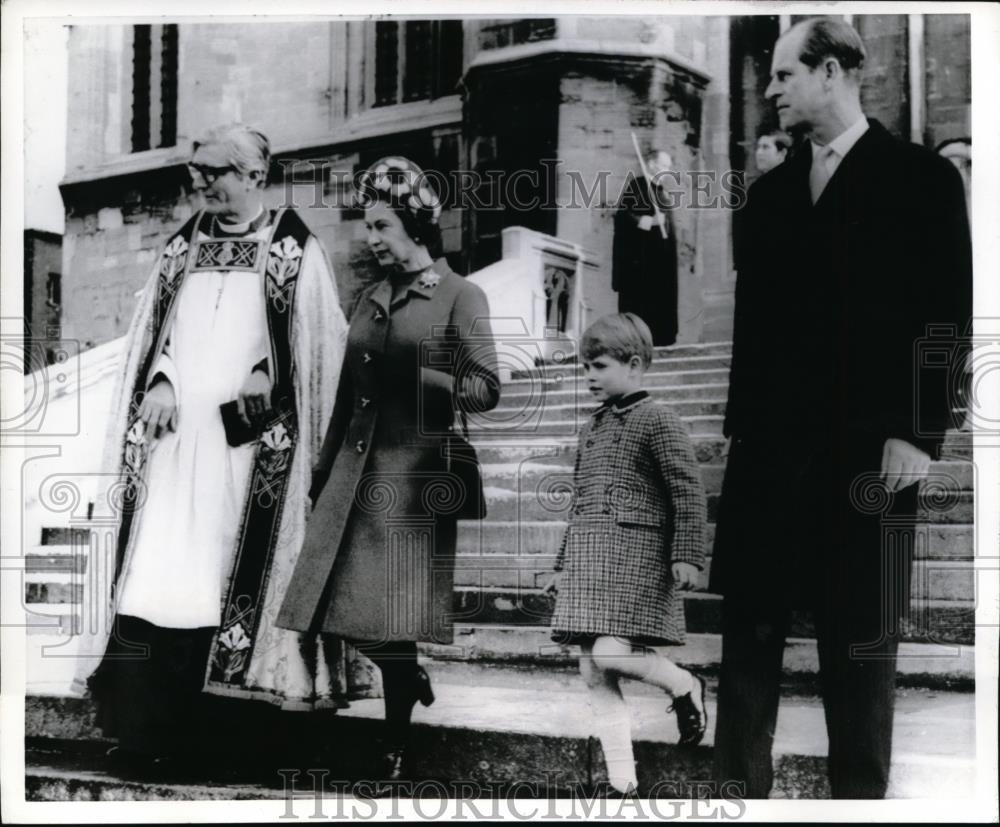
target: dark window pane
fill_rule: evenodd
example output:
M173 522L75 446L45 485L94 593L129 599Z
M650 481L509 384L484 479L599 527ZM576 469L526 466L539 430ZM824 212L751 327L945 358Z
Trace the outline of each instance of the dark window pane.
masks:
M376 22L375 39L375 107L397 103L398 51L398 23L394 21Z
M553 39L556 35L556 18L531 18L516 20L504 20L492 25L484 27L480 33L480 47L485 50L500 48L531 42Z
M176 144L177 126L178 60L178 28L176 24L168 24L163 26L161 42L161 110L160 147L171 147Z
M431 21L407 21L405 33L405 63L403 100L407 102L431 98L433 39Z
M151 62L151 27L147 25L134 25L133 75L133 92L131 130L132 152L148 150L150 146L150 84Z
M463 26L460 20L439 21L437 49L438 79L434 97L454 94L458 83L461 79L463 67Z

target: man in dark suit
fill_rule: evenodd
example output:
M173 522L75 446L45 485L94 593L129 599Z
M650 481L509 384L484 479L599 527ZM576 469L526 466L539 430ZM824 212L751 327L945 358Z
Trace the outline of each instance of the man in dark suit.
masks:
M723 646L715 752L717 781L743 781L747 798L767 797L773 781L771 753L778 704L783 650L792 609L809 609L814 619L829 743L828 773L834 798L879 798L885 796L890 768L896 657L901 618L907 609L917 488L952 421L946 369L922 367L919 344L931 325L944 325L959 346L971 313L971 249L962 183L952 165L922 147L896 140L877 121L864 118L860 102L860 76L866 52L857 31L843 21L819 18L795 24L776 43L767 97L775 103L782 128L805 134L800 150L753 185L744 217L745 241L737 282L733 357L725 431L731 442L718 519L710 589L723 595Z

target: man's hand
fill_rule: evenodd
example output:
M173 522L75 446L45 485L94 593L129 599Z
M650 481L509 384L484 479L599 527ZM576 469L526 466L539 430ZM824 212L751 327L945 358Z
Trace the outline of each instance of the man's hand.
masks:
M145 432L154 439L158 439L166 430L175 431L177 423L177 412L176 397L170 380L160 379L145 394L139 410L139 417L145 425Z
M684 562L674 562L672 565L672 573L673 579L677 587L683 591L691 590L696 587L699 571L697 567L690 563Z
M881 475L889 491L896 492L926 477L931 460L928 454L904 440L896 438L890 438L885 441L882 459Z
M237 398L237 409L240 416L247 425L257 424L261 422L270 409L270 402L271 382L270 378L264 371L254 369L241 388Z

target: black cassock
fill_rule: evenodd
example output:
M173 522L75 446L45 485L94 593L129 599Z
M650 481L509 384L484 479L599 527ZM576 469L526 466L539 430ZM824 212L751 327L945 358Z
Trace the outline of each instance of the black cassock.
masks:
M670 345L675 343L678 330L677 314L678 290L676 233L663 189L657 189L657 203L665 219L666 240L657 225L646 178L632 178L623 191L615 218L613 254L612 288L619 294L619 312L635 312L649 325L655 345ZM639 222L644 215L653 218L649 230L640 229Z

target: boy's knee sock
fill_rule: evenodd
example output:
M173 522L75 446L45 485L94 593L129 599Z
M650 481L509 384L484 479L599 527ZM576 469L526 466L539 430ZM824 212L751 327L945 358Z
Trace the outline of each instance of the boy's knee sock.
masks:
M605 759L609 781L613 787L622 792L626 792L630 784L633 789L637 786L637 782L631 737L631 729L629 711L625 700L619 693L616 695L605 690L593 690L589 692L593 721L593 729L601 744Z
M692 691L695 686L695 679L689 671L675 664L663 655L651 649L647 649L644 654L641 663L646 676L641 678L644 682L654 685L663 689L672 697L682 696Z
M649 647L633 646L630 651L622 645L608 644L602 647L600 640L595 647L592 656L595 664L600 669L662 688L673 697L684 695L691 691L695 685L694 678L689 671L675 664L658 651Z

